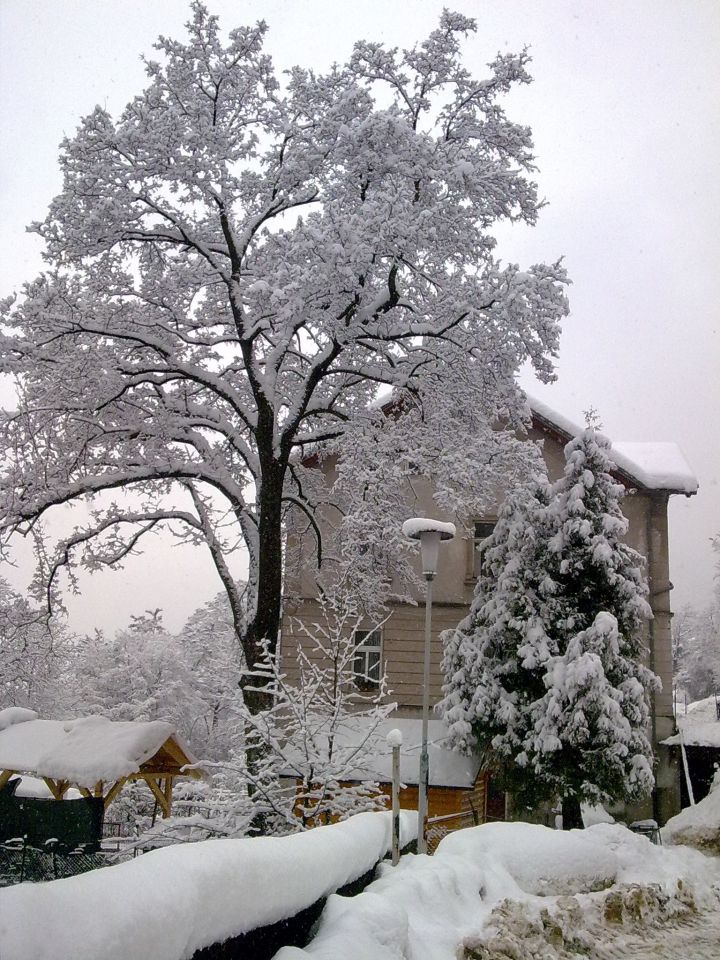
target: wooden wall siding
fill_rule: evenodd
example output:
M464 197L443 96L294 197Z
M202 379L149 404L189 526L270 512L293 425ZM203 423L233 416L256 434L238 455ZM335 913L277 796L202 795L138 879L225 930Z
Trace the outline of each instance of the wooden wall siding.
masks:
M383 627L383 639L382 654L388 679L389 699L397 701L400 706L419 707L422 703L422 689L424 646L424 607L404 606L395 608ZM317 604L313 601L305 601L288 607L283 623L282 650L282 664L290 682L296 682L298 678L297 652L299 647L311 661L319 662L322 658L298 623L299 616L309 626L320 619ZM431 677L430 696L433 703L440 699L442 681L440 667L442 648L439 635L442 630L455 627L466 613L464 606L439 604L433 608L431 651Z

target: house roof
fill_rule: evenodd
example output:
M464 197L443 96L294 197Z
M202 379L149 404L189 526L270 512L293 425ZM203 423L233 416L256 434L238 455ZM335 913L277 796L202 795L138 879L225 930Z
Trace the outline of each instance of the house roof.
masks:
M406 718L391 718L381 722L374 728L374 721L364 717L350 717L340 730L334 732L334 744L342 750L364 744L372 732L372 759L344 773L342 778L350 780L371 780L387 783L392 781L392 748L387 742L387 735L392 730L399 729L403 737L400 752L400 780L402 784L418 785L422 724L420 719ZM428 729L429 786L436 787L472 788L477 778L480 767L480 759L476 756L471 757L452 751L448 743L448 729L442 720L430 719ZM296 776L291 763L281 772L286 776Z
M179 774L183 757L186 763L194 762L178 741L173 726L165 721L114 721L98 716L67 720L41 720L33 711L10 708L0 712L0 770L11 770L69 782L91 790L99 781L110 782L134 774L164 748L170 746L175 758L172 762Z
M613 441L610 455L619 471L633 485L650 490L662 490L671 493L680 493L690 496L698 492L698 481L677 443L673 442L639 441ZM528 404L534 421L540 428L549 427L567 441L583 432L583 427L558 413L541 401L528 395Z
M717 715L716 699L714 695L688 705L686 714L679 714L676 718L677 725L682 734L683 740L686 746L720 748L720 720ZM680 734L678 733L661 742L666 745L675 746L680 745Z

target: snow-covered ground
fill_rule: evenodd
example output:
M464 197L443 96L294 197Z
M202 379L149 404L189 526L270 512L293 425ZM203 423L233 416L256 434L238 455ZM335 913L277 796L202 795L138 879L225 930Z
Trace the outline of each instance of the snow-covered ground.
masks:
M715 956L720 938L720 860L684 846L656 846L618 824L599 823L582 831L564 832L526 823L495 823L456 832L443 839L434 856L404 856L396 868L386 862L380 865L377 878L363 893L351 898L330 894L314 940L304 949L284 947L275 960L470 960L552 960L582 955L604 960L655 956L669 960L705 960ZM388 847L390 818L383 814L360 814L345 822L291 837L209 841L160 850L124 864L66 880L22 885L0 891L0 955L3 960L40 960L61 957L113 960L188 960L198 948L291 915L369 869ZM406 838L413 827L411 814L402 824Z
M321 919L317 936L306 949L283 948L275 960L335 960L340 956L347 960L455 960L459 958L535 960L577 956L640 958L642 950L675 960L698 960L713 953L663 952L673 939L687 947L694 935L702 943L720 943L720 861L685 847L660 847L616 824L599 824L584 831L560 832L536 825L497 823L455 832L444 839L433 857L405 857L397 867L381 865L379 879L356 898L331 897Z

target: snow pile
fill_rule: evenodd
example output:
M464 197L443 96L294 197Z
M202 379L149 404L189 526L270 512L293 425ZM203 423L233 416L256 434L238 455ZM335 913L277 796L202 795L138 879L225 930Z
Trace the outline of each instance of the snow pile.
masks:
M503 866L524 892L537 895L565 895L607 888L614 882L617 870L616 858L588 831L556 831L540 825L525 823L488 823L479 828L457 831L446 836L439 845L437 854L464 854L479 863L490 861Z
M618 825L600 824L584 831L553 831L543 826L520 823L497 823L463 830L444 838L434 857L405 856L397 867L381 864L380 877L356 898L330 897L314 940L304 949L285 947L274 960L369 960L456 960L468 948L473 956L488 958L567 956L565 946L587 955L598 939L611 939L610 925L640 922L658 923L687 916L699 908L717 909L720 886L720 864L688 848L662 848ZM573 896L537 895L527 891L570 891ZM580 893L602 883L613 884L596 892Z
M109 868L43 884L25 884L0 890L0 937L2 960L54 960L58 957L72 957L76 960L122 960L151 957L155 960L186 960L198 949L291 916L367 872L388 852L391 842L391 817L389 813L364 813L343 822L287 837L208 841L165 848ZM401 814L401 844L406 844L414 837L415 815Z
M317 935L305 949L285 947L276 954L274 960L339 960L398 960L405 957L414 960L456 960L458 944L477 933L495 902L502 897L522 896L522 892L507 873L491 864L481 864L468 857L451 855L440 857L405 856L395 868L381 865L379 878L364 892L353 898L334 896L329 899L321 918Z
M668 821L662 831L663 840L667 843L688 845L720 855L720 770L716 772L709 794L696 805L687 807Z
M41 776L66 780L83 787L93 788L98 781L113 781L138 771L142 763L154 755L157 751L174 732L172 725L162 721L142 722L138 721L116 722L100 716L94 716L68 721L40 720L34 716L16 720L0 732L0 769L35 773Z

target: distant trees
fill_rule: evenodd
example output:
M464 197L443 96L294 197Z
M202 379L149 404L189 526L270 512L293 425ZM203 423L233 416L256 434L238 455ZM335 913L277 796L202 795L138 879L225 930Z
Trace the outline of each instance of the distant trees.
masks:
M561 319L567 311L564 270L559 262L522 271L495 258L493 226L503 220L535 223L539 210L530 130L507 119L500 100L513 86L529 82L527 52L496 56L485 79L476 80L462 63L459 39L476 28L473 20L446 10L428 39L403 51L358 41L348 61L322 76L296 66L282 88L263 46L266 24L234 29L224 44L217 19L194 1L186 42L158 40L159 62L147 61L148 85L116 119L98 106L61 147L63 189L35 230L45 239L49 270L2 310L0 369L19 383L19 407L0 422L0 529L4 535L39 535L41 520L64 504L85 504L88 519L61 537L40 572L51 589L62 569L120 565L153 531L166 530L207 547L228 597L236 637L250 668L276 649L280 615L283 523L288 509L300 510L323 548L304 453L352 435L357 443L374 420L368 409L380 383L396 388L414 410L412 466L429 471L448 460L448 496L459 478L477 481L484 472L471 469L491 431L476 426L522 416L522 397L513 377L527 360L543 380L551 378ZM239 593L229 559L241 547L250 555L247 592ZM254 713L268 706L268 693L247 678L245 698Z
M716 554L715 571L715 591L710 603L701 608L689 604L674 616L672 630L674 678L676 687L688 701L699 700L716 693L720 694L720 534L711 539Z
M34 606L11 589L5 581L0 578L0 702L4 706L21 706L42 711L58 707L58 686L65 673L72 652L71 641L62 623L56 622L50 628L46 612Z
M675 683L689 701L699 700L716 693L720 694L720 606L716 601L703 608L684 607L675 617L673 623L673 639L675 678Z
M481 572L470 614L456 629L444 635L444 699L440 706L459 748L482 750L520 806L561 797L565 827L581 826L580 802L634 800L652 791L652 752L646 732L649 724L649 696L659 681L643 664L643 623L650 615L642 557L621 541L628 525L619 508L624 489L610 476L609 441L591 428L567 445L565 475L552 485L540 478L509 494L493 534L483 545Z

